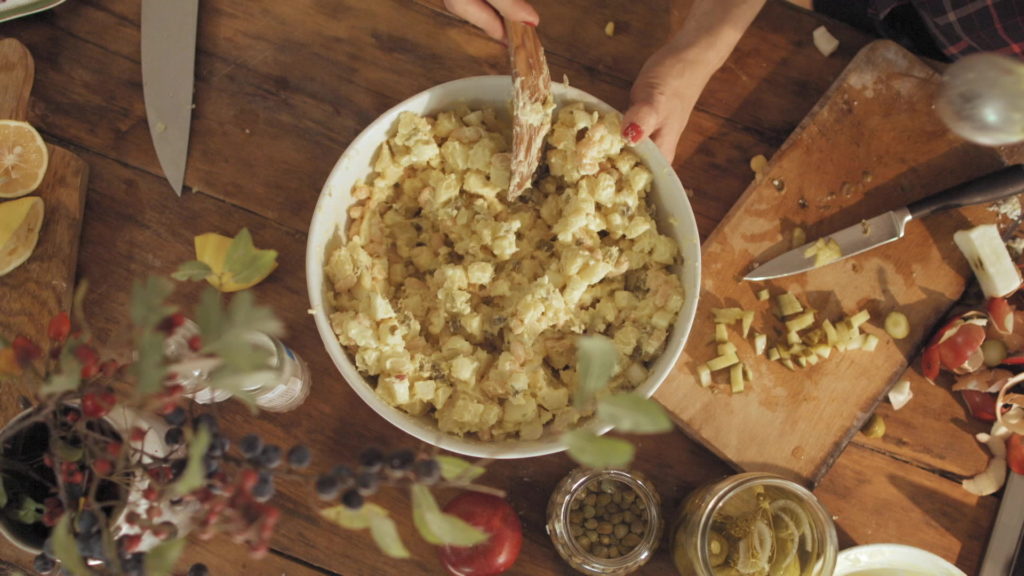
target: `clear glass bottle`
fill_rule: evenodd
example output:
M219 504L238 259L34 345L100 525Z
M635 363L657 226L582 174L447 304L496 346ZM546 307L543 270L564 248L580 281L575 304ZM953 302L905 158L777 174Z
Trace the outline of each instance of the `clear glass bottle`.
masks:
M757 472L734 475L697 489L684 500L680 516L673 527L673 561L681 576L711 576L728 573L742 573L748 570L736 570L738 563L745 562L751 573L759 562L768 567L760 572L772 575L831 576L835 567L838 548L836 530L831 517L812 493L798 484L775 475Z
M570 566L579 572L590 575L616 576L633 573L649 561L661 540L663 520L660 508L660 499L653 485L640 473L614 469L598 470L580 468L573 471L562 480L553 492L548 505L547 531L557 551Z
M295 409L304 402L309 392L311 377L308 366L302 358L277 338L260 332L254 332L247 335L250 344L267 352L268 356L267 370L255 371L243 387L244 392L251 397L256 405L263 410L273 412L285 412ZM186 395L201 404L220 402L229 398L233 395L225 390L211 388L207 385L208 371L214 365L200 360L187 363L190 369L179 374L170 384L179 384L185 387ZM188 344L191 338L199 334L198 326L192 320L187 320L165 341L164 354L171 362L179 362L195 355Z

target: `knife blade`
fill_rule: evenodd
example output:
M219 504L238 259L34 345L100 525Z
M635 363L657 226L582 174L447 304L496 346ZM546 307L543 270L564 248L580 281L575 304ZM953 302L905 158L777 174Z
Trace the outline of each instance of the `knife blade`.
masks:
M822 238L833 240L839 246L839 255L830 264L899 239L904 235L906 224L913 219L919 219L936 212L989 202L1024 192L1024 165L1018 163L937 193L901 208L884 213L833 233ZM814 252L807 250L816 244L817 240L786 252L760 265L744 276L744 280L753 281L768 280L804 272L817 267Z
M144 100L150 133L162 170L175 192L180 196L184 180L191 123L198 10L198 0L142 0L141 21L141 57Z

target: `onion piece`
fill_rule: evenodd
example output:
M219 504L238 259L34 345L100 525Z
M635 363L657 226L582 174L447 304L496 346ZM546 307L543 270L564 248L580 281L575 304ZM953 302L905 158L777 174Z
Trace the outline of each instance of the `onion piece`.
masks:
M1014 403L1011 408L1004 413L1001 407L1007 402L1006 397L1012 393L1008 392L1019 383L1024 380L1024 373L1015 376L1006 381L999 393L997 397L996 408L996 415L997 423L1003 426L1010 432L1018 434L1024 434L1024 406Z
M810 523L806 513L796 504L788 500L777 500L772 502L769 509L772 515L791 513L794 517L790 519L795 522L799 530L800 537L804 542L805 550L810 551L812 548L812 537Z
M888 398L894 410L899 410L905 406L912 398L913 394L910 388L911 384L909 380L902 380L893 386L888 393Z
M1000 391L1008 380L1014 376L1009 370L995 369L980 370L969 374L958 376L955 383L950 389L955 392L965 390L973 390L988 393L996 393Z
M818 26L812 33L812 39L814 44L817 49L823 56L828 57L838 49L839 45L839 41L829 32L825 26Z

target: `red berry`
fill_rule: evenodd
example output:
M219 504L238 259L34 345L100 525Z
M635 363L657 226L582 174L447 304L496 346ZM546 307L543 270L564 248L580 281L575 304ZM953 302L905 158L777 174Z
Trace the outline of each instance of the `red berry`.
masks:
M93 470L100 476L109 476L113 469L113 465L111 461L106 459L97 459L93 464Z
M75 357L84 365L94 364L98 365L99 361L99 356L97 351L91 346L85 344L81 344L75 348L74 353Z
M81 369L81 378L84 380L88 380L94 377L99 373L99 369L97 365L93 364L84 364Z
M67 312L61 312L51 319L48 330L48 337L52 342L63 343L69 335L71 330L71 324L69 316Z
M49 453L45 453L43 457L44 465L48 468L53 468L53 461L52 457Z
M27 366L29 363L42 356L42 351L37 345L27 338L23 336L17 336L12 343L12 347L14 351L16 360L19 365L23 367Z
M72 424L76 423L81 417L81 412L71 409L73 410L68 410L65 414L66 421Z
M100 418L108 413L110 406L104 404L96 393L83 393L81 404L83 413L88 418Z
M110 378L114 377L119 367L117 361L110 359L103 362L99 367L100 371L105 377Z
M155 520L157 518L162 514L162 510L158 506L154 505L150 505L146 511L146 517L151 520Z
M159 492L155 487L151 486L147 486L143 491L143 497L147 500L153 502L159 499Z
M243 469L239 476L239 489L243 492L248 493L259 480L259 474L254 470L250 468Z
M64 482L70 484L79 484L83 482L84 476L81 470L74 463L64 463L72 465L70 467L63 470Z
M185 392L185 387L180 384L174 384L166 387L164 394L168 399L176 399L182 396Z
M157 325L157 330L158 330L167 334L171 334L174 330L184 324L185 318L183 314L179 313L174 313L163 318Z
M130 534L122 537L121 540L123 543L123 548L124 552L129 553L134 553L138 548L141 542L141 534Z
M139 427L132 427L130 434L130 441L133 443L139 444L143 443L147 434L147 430Z
M123 447L123 443L116 441L112 441L107 444L105 451L108 455L115 458L120 455Z
M190 349L194 352L199 352L202 348L202 343L200 335L194 335L188 339L188 345Z

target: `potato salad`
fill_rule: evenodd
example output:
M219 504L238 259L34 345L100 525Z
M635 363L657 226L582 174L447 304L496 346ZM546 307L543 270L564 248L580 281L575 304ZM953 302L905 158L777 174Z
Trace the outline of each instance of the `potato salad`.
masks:
M510 176L510 128L491 110L456 109L427 118L407 111L399 116L391 137L380 146L369 178L355 186L343 245L330 255L325 268L333 293L331 323L339 341L366 379L387 402L413 415L433 414L441 431L488 440L539 438L546 429L567 430L585 415L572 406L575 385L575 339L581 334L604 334L613 340L620 355L611 390L630 389L645 381L650 363L659 356L684 300L684 290L673 267L681 263L675 240L659 233L647 202L653 176L620 135L620 115L591 112L579 103L561 107L552 128L536 185L511 203L506 199Z

